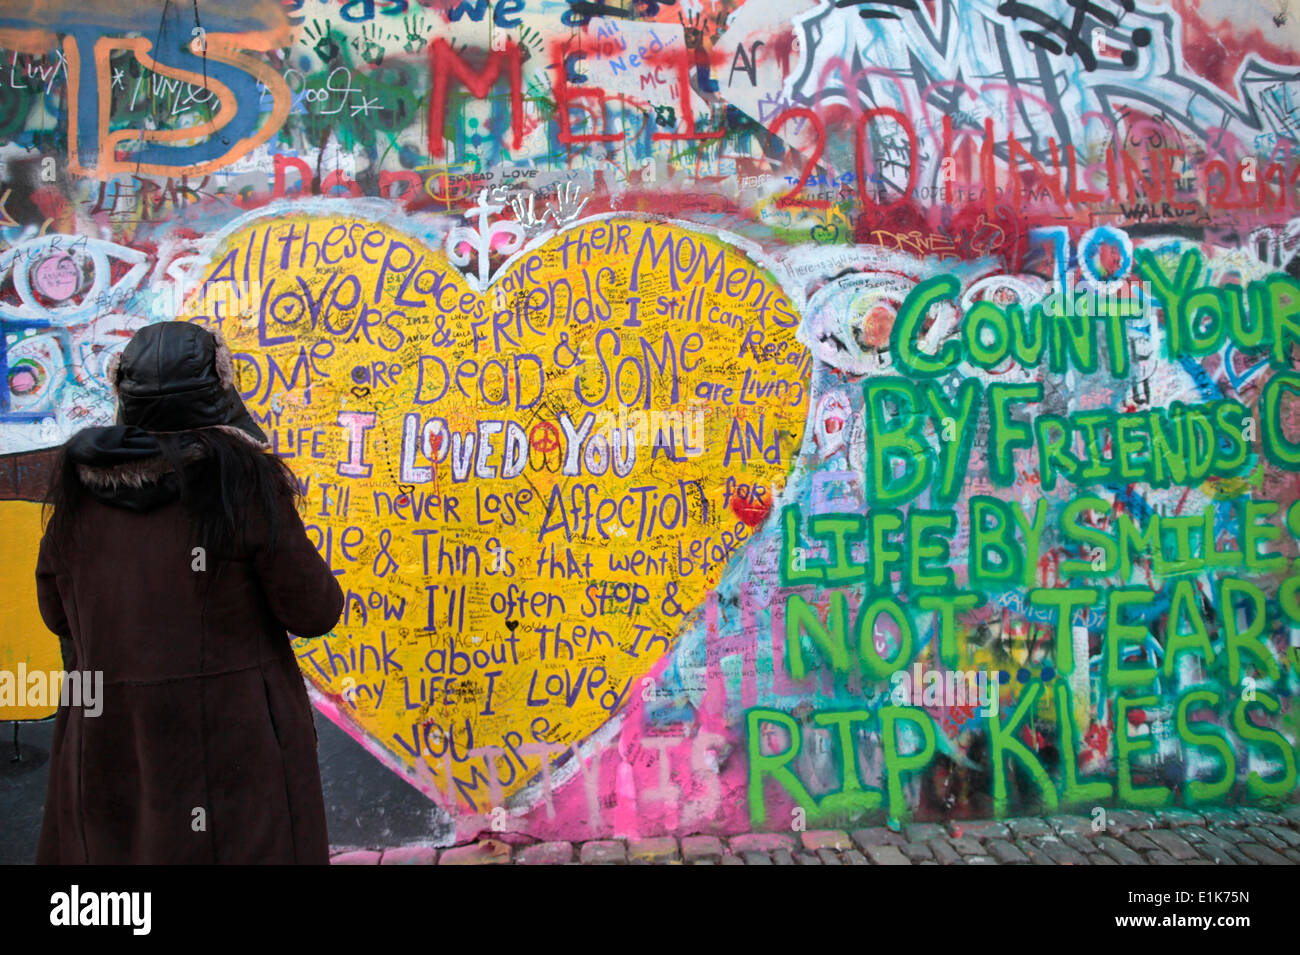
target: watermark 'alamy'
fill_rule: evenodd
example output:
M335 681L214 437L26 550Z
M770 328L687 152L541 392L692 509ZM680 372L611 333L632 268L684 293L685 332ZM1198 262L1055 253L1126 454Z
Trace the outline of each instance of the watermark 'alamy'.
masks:
M980 705L984 717L990 717L997 713L999 701L998 680L984 671L972 671L952 670L942 671L927 669L918 661L910 672L905 669L892 673L890 699L892 704L946 708Z
M113 892L82 891L74 883L68 892L57 892L51 895L50 924L54 926L131 926L134 935L148 935L151 929L151 893L147 891Z
M621 448L650 447L668 449L672 457L695 457L705 452L704 441L705 419L709 407L707 403L692 400L687 410L673 409L667 410L630 408L620 402L617 412L602 410L596 415L594 433L602 436L609 446Z
M16 671L0 670L0 719L5 707L43 707L51 705L85 707L87 717L97 717L102 711L103 691L103 671L27 670L26 663L19 663Z
M243 327L255 327L258 314L265 298L263 286L257 281L218 280L206 282L200 286L186 288L176 284L165 285L154 294L150 309L156 319L169 319L184 313L205 316L219 324L228 319L242 318ZM277 314L277 318L289 318Z
M1105 314L1136 318L1144 317L1155 297L1150 282L1075 283L1071 280L1064 284L1054 281L1048 283L1041 302L1045 310L1051 315L1094 317Z

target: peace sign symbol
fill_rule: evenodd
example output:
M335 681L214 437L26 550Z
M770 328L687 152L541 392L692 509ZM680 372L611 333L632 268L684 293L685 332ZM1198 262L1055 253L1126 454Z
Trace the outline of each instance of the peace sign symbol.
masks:
M531 429L529 436L531 448L546 454L559 448L560 436L555 426L547 422L540 422Z

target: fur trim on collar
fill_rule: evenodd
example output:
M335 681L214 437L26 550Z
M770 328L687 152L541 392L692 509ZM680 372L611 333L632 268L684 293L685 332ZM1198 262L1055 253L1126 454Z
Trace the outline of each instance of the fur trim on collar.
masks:
M82 483L89 487L108 489L123 487L139 488L146 484L156 483L172 470L165 457L160 456L114 465L100 465L78 464L77 471ZM182 458L187 461L197 460L203 456L202 448L187 448L182 450Z
M170 469L163 458L158 458L109 466L78 465L78 474L83 484L95 488L140 487L147 483L154 483L161 479Z

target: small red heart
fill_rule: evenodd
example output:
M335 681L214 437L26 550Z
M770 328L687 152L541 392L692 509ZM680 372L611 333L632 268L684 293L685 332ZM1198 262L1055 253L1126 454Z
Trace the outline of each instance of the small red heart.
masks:
M730 506L737 518L750 527L754 528L763 522L771 511L771 499L766 495L758 499L752 496L743 497L737 496L732 498Z

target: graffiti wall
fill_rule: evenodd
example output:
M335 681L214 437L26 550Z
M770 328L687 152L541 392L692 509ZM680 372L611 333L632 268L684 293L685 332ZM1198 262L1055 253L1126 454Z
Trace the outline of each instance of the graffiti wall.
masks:
M317 708L428 798L457 840L492 830L569 838L737 831L1112 807L1268 804L1295 791L1300 730L1300 364L1300 28L1285 4L1179 0L236 0L23 4L0 2L0 440L5 548L7 593L28 594L38 528L31 517L53 450L79 428L113 420L105 364L143 324L184 319L221 331L233 348L241 395L299 479L304 524L348 596L334 633L293 643ZM3 631L11 656L32 644L30 620L15 614Z

